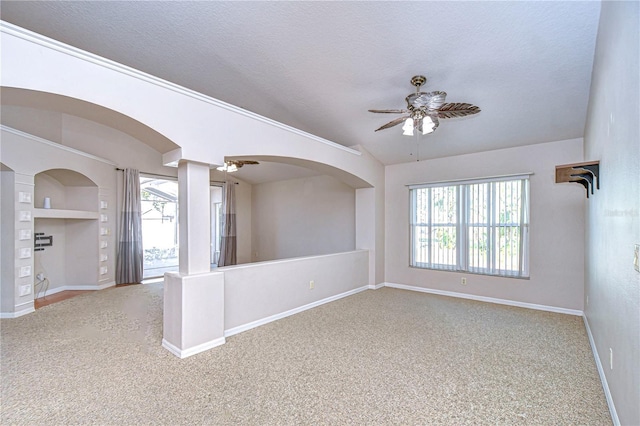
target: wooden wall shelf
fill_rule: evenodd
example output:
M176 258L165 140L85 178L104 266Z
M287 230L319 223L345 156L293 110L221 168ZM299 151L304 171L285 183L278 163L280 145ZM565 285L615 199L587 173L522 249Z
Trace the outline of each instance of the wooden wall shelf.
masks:
M594 189L600 189L599 161L592 161L590 162L586 162L562 165L556 166L556 183L572 182L581 184L586 190L587 199L590 194L594 195Z

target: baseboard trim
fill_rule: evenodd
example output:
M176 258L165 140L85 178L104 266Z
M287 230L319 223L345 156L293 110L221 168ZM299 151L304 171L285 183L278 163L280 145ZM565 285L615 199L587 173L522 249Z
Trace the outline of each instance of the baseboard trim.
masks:
M221 337L212 341L201 344L184 350L180 349L163 338L162 342L162 346L170 352L180 358L183 359L191 356L205 351L224 344L226 340L225 341L225 337Z
M620 423L615 406L608 384L604 371L591 330L586 315L583 315L583 319L596 365L607 402L614 426L620 426Z
M385 287L388 287L400 289L427 293L472 300L497 304L506 305L525 308L550 312L579 316L583 316L583 311L579 310L570 309L515 301L474 295L426 288L386 282L384 282Z
M379 289L385 286L385 285L384 281L383 283L379 283L374 285L372 284L368 285L368 289L375 290Z
M34 312L36 311L32 302L31 305L21 310L15 312L1 313L0 314L0 319L10 319L17 318L24 315Z
M104 284L92 285L82 285L78 286L68 285L46 290L41 296L39 291L38 293L39 297L44 297L64 291L96 291L105 289L116 285L115 281L112 281Z
M367 285L323 299L286 311L245 324L225 330L224 335L226 338L234 335L266 324L316 307L322 305L369 289L369 285Z

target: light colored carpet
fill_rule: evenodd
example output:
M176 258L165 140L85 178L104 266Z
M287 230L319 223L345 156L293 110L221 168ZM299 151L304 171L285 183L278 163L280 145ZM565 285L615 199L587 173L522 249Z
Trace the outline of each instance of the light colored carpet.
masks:
M35 313L12 320L1 320L1 424L89 424L112 425L153 424L217 425L232 424L327 424L478 425L482 424L567 425L603 425L612 424L581 318L386 288L364 292L231 337L225 345L181 361L162 348L162 284L107 289L41 308Z

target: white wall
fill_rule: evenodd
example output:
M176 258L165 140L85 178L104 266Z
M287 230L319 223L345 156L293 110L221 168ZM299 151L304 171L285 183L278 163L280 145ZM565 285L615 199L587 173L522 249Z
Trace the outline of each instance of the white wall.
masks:
M640 419L640 273L633 269L633 244L640 244L640 83L640 39L640 8L638 2L603 2L596 48L585 136L585 160L600 160L601 189L587 203L586 228L586 296L590 298L585 313L620 423L624 425L639 425ZM610 348L613 352L613 370L609 364Z
M417 162L386 167L386 243L385 282L508 300L575 310L583 310L584 262L584 240L583 236L585 189L577 184L555 184L555 166L582 161L582 139L569 140ZM533 172L530 181L530 279L517 279L413 268L409 268L409 191L406 185L410 184L515 174ZM467 277L467 286L461 285L461 276Z
M13 313L15 308L15 294L16 290L15 281L15 212L15 179L14 172L9 169L5 170L4 165L0 173L0 232L2 236L0 240L0 293L2 296L0 299L0 313Z
M134 168L147 173L177 177L177 168L162 166L162 154L141 141L116 129L82 118L58 112L26 107L3 105L0 116L2 124L52 141L71 148L112 161L120 168ZM251 263L251 201L252 185L241 181L236 187L238 238L238 248L237 257L239 263ZM118 223L121 199L122 174L114 170L113 175L117 180L112 189L115 198L113 219L114 223ZM223 181L225 175L212 169L211 180ZM42 207L42 200L38 190L38 196L34 200L37 207ZM34 165L38 164L40 160L38 156L31 156ZM54 204L57 200L51 199ZM114 236L116 230L114 225ZM67 166L73 169L72 165Z
M260 261L343 252L353 250L355 243L355 190L334 178L327 176L309 177L254 185L252 199L253 261Z
M112 195L115 194L116 173L113 165L79 153L70 151L41 139L3 129L2 134L2 153L3 163L18 173L27 177L35 184L28 189L32 196L31 204L16 207L32 209L42 207L44 195L51 195L53 209L87 210L96 213L106 214L108 221L103 223L97 219L87 220L50 219L33 218L31 230L54 236L53 247L47 247L44 251L34 252L30 260L32 268L31 281L35 282L35 275L43 271L50 280L50 290L61 287L83 285L96 286L99 280L106 285L113 282L115 267L115 221L116 203ZM81 176L80 184L92 183L93 187L64 185L50 176L38 173L52 169L68 169L78 173L65 173L64 176L73 180L73 176ZM104 263L108 270L108 274L98 277L99 265L99 239L106 239L109 247L102 249L108 256L108 261ZM99 210L99 186L102 190L109 209ZM99 227L109 228L110 233L106 236L99 236ZM23 242L33 245L34 234L30 241ZM13 239L16 245L24 243Z
M43 233L47 236L53 237L53 245L49 247L45 247L43 251L34 251L34 278L38 273L43 273L49 282L36 287L34 297L43 296L45 289L48 293L66 286L68 282L66 278L67 274L66 249L67 245L66 234L66 221L58 219L37 219L34 224L34 233ZM96 260L94 259L91 265L96 266ZM35 278L34 283L39 282ZM89 284L88 281L83 284Z
M224 273L224 328L227 335L234 334L254 326L262 321L268 322L270 317L277 316L292 310L299 309L319 301L361 289L365 289L368 284L368 252L360 250L350 252L256 263L248 265L221 267L217 270ZM310 280L314 280L314 289L310 288Z
M58 112L26 107L3 105L0 116L2 124L31 134L114 162L121 168L135 168L145 172L173 176L177 176L177 168L162 166L162 154L144 143L118 130L86 119Z

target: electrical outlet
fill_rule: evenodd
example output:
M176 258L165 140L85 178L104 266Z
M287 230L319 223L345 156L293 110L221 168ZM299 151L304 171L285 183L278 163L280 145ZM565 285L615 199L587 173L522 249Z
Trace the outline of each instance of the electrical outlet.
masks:
M31 295L31 285L29 284L25 285L20 286L20 291L19 295L20 297L29 295L30 293Z
M313 280L312 279L309 283L309 289L313 289L315 288L315 284Z
M45 277L44 273L41 272L37 274L36 277L38 281L42 281L46 278Z
M467 285L467 278L463 277L461 279L461 284L463 285Z

